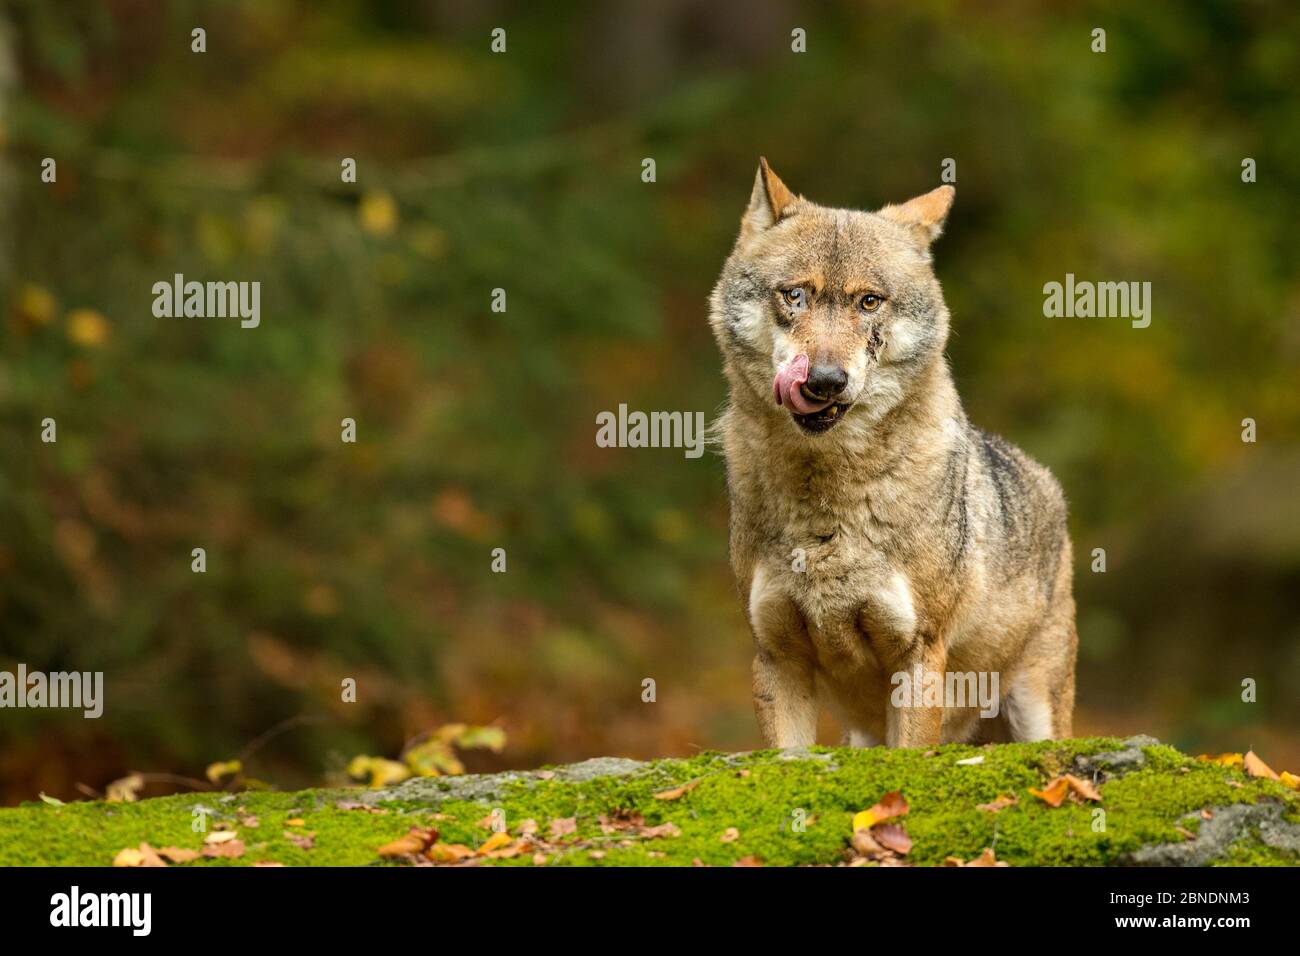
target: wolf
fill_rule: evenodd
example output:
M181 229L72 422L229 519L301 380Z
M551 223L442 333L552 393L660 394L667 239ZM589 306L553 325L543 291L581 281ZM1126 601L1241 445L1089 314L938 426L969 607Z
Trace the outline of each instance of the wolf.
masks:
M730 560L753 638L752 689L759 730L769 747L811 746L823 706L836 718L851 746L929 747L946 742L1027 741L1071 735L1077 642L1072 581L1073 560L1064 495L1050 472L1011 444L972 425L963 411L945 354L950 318L930 254L956 196L950 184L874 212L823 207L797 195L761 159L748 206L710 301L710 325L722 356L730 397L716 426L726 463L730 503ZM992 675L997 687L997 707L954 706L935 695L893 694L901 681L955 674Z

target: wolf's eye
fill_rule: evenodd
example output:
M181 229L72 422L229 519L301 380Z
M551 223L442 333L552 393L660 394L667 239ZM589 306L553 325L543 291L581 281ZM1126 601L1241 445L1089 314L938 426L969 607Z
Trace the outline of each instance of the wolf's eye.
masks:
M874 293L868 293L859 300L858 307L862 312L873 312L879 309L885 300L882 296Z
M782 297L785 303L792 308L797 309L801 309L805 307L806 303L806 292L804 288L800 286L781 290Z

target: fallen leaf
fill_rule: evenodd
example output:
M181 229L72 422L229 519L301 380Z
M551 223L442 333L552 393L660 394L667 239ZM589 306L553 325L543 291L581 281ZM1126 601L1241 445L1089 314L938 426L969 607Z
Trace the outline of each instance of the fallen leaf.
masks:
M1183 836L1185 840L1192 840L1196 839L1196 834L1190 830L1181 826L1175 826L1174 828L1176 832Z
M242 856L245 851L245 844L239 839L218 844L205 846L201 854L206 857L223 858L236 858Z
M296 817L285 820L285 825L293 827L301 827L305 825L305 819Z
M727 843L737 841L740 836L740 831L735 827L728 827L723 833L720 838L721 842Z
M905 856L912 847L912 841L902 826L894 823L886 823L875 826L870 832L875 841L886 849Z
M238 760L230 760L232 761L217 762L210 764L206 769L206 775L210 782L217 784L224 778L237 775L242 769L242 763Z
M491 836L481 845L477 851L479 855L485 855L491 852L512 843L512 838L507 832L496 832Z
M521 821L517 828L520 835L532 835L536 833L539 828L536 820L530 818Z
M111 803L122 802L135 802L144 786L144 778L139 774L132 774L111 782L106 786L106 801Z
M1198 761L1208 762L1215 765L1231 767L1239 767L1243 765L1244 759L1242 755L1238 753L1223 753L1216 756L1204 755L1197 756Z
M61 807L65 805L65 802L56 798L48 796L43 791L39 793L39 798L45 803L52 806Z
M1098 790L1091 781L1079 778L1073 775L1067 774L1065 778L1072 791L1080 797L1087 800L1098 802L1102 802L1102 796Z
M962 759L956 761L954 765L961 766L970 766L983 764L985 760L984 755L980 755Z
M162 847L157 850L158 854L173 863L183 864L197 859L202 855L197 851L183 848L173 847Z
M230 830L214 830L205 836L204 843L208 845L215 845L235 841L238 835L236 831Z
M958 863L957 865L968 868L973 867L1006 867L1010 864L996 860L994 852L991 848L986 848L977 858L973 859L968 863Z
M554 819L550 822L549 831L552 838L557 838L571 834L576 833L576 817Z
M240 823L241 826L247 828L257 828L260 826L260 822L256 816L250 816L252 815L241 818Z
M647 839L652 839L664 837L675 837L680 835L681 831L673 822L667 822L657 826L643 828L640 832L640 836Z
M1282 784L1293 790L1300 788L1300 777L1284 770L1279 776L1279 779Z
M438 840L440 833L435 829L424 829L417 827L412 827L406 834L391 842L382 846L376 851L379 856L387 858L415 855L424 852Z
M1259 778L1278 780L1279 775L1251 750L1245 754L1243 761L1244 769L1248 776Z
M1059 807L1065 799L1070 790L1069 781L1064 777L1058 777L1047 784L1043 790L1038 790L1034 788L1029 788L1029 792L1054 808Z
M462 844L451 844L435 843L425 851L424 856L435 863L444 863L457 862L474 856L475 851Z
M763 867L765 864L758 856L750 855L737 860L732 867Z
M119 851L114 858L112 865L115 867L138 867L144 865L145 855L137 848L126 848Z
M315 833L297 833L287 830L282 832L284 837L300 849L307 850L313 849L315 845Z
M142 842L139 846L139 850L143 856L142 866L147 867L166 867L167 865L157 852L146 842Z
M593 850L588 853L589 858L597 860L603 859L606 856L605 851L599 850Z
M652 794L654 799L666 801L677 800L693 789L699 784L700 780L695 780L679 787Z
M977 809L991 813L995 813L1010 806L1018 804L1018 797L1014 794L1006 793L1000 795L988 803L977 805Z
M1208 820L1212 819L1214 815L1212 810L1205 808L1200 811L1200 815L1203 819Z
M875 805L867 810L861 811L854 816L852 828L855 832L860 830L869 829L876 824L897 816L906 815L909 811L909 806L899 791L893 791L888 793Z
M285 864L275 861L257 861L252 864L252 867L256 868L279 867L283 867Z

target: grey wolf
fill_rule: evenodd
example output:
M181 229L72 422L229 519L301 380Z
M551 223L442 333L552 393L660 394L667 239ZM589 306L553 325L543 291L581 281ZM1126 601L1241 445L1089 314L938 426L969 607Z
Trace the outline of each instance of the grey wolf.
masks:
M837 718L849 744L924 747L955 741L1030 740L1070 736L1077 646L1071 548L1063 492L1049 471L1003 439L974 427L964 413L945 354L950 318L930 254L955 198L947 184L907 202L868 212L825 207L796 196L762 159L738 236L710 300L710 321L729 386L729 401L718 425L726 461L731 505L730 560L754 639L753 699L761 735L771 747L812 745L823 706ZM996 717L980 717L980 709L912 695L890 702L897 677L953 674L994 674L999 696Z

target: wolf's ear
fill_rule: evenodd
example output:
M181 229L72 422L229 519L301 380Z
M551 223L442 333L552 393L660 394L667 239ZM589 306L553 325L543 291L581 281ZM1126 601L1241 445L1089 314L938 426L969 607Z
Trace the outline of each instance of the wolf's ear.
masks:
M759 164L748 208L742 218L742 235L746 235L764 230L776 224L796 201L796 197L770 168L765 158L760 157Z
M954 200L955 190L953 186L945 184L927 193L901 204L884 206L877 214L910 229L922 245L927 247L941 234L944 223Z

